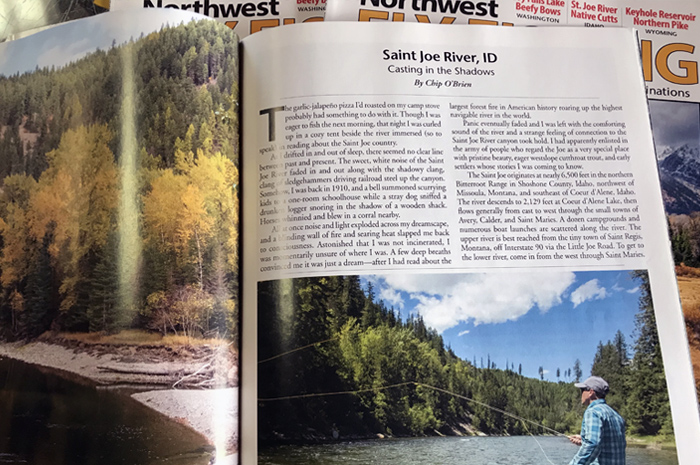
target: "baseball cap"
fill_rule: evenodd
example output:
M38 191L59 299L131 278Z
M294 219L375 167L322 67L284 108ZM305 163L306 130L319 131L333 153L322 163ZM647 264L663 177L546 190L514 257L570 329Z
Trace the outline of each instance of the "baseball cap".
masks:
M607 382L602 378L595 376L591 376L585 380L581 383L575 383L575 387L580 388L578 389L588 388L603 396L605 396L609 391L609 386Z

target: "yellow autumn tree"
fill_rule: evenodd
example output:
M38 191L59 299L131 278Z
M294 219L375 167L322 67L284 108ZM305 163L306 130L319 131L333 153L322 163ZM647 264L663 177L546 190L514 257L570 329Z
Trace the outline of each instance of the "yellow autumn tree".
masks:
M227 334L235 334L237 330L237 318L234 297L231 293L237 279L238 263L238 245L239 205L237 193L239 181L238 169L231 160L225 157L219 152L209 154L200 149L197 153L196 161L188 174L193 184L197 185L204 195L206 209L214 221L213 234L209 254L210 258L209 289L215 303L212 315L212 322L219 331L226 329Z
M29 229L27 215L30 196L36 185L34 179L25 175L13 175L5 178L0 193L0 235L2 239L2 247L0 251L0 283L3 289L10 292L10 304L12 319L12 331L17 331L18 314L24 310L24 297L21 285L28 275L31 261L32 248L28 233Z
M188 173L191 182L202 192L205 203L205 208L214 221L215 233L225 251L226 260L230 271L237 271L238 261L238 240L239 206L237 192L239 181L239 173L233 162L218 152L209 156L199 149L195 164Z
M235 310L231 293L231 284L235 282L238 254L238 201L237 197L238 171L233 162L218 153L212 154L199 148L195 157L190 149L193 131L191 126L184 141L178 141L175 151L175 168L163 170L151 183L150 189L143 198L143 215L145 239L148 247L158 249L161 264L174 263L176 269L169 274L175 279L150 295L146 301L170 302L167 306L159 305L150 305L154 326L162 330L169 327L162 322L178 320L172 312L179 307L179 296L195 296L191 291L185 292L184 287L196 285L198 292L211 295L211 299L196 298L197 302L211 302L209 307L199 305L185 306L190 309L200 309L201 327L209 331L209 323L214 317L219 322L217 326L223 331L224 319Z
M112 134L105 125L95 125L88 127L81 126L65 132L57 148L47 154L48 168L41 174L36 192L29 201L29 233L36 240L41 242L47 234L51 235L48 250L60 279L61 310L66 311L76 307L78 285L88 279L89 270L83 263L88 255L96 253L106 245L109 233L114 226L112 220L118 199L118 172L109 144Z
M174 256L178 266L196 265L199 284L202 285L203 265L203 249L209 242L213 221L206 211L202 194L198 187L188 182L187 176L173 174L172 170L167 169L151 183L151 189L143 198L143 212L145 239L148 245L156 246L162 253Z

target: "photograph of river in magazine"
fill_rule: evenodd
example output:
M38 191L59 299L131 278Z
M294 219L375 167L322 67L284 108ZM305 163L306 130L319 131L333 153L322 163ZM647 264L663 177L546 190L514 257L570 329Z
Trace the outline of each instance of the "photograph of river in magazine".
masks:
M281 446L265 450L260 453L259 465L318 465L373 464L393 463L404 465L541 465L550 463L547 458L556 464L564 464L569 462L577 448L564 438L516 436L518 437L454 437L406 438L344 442L333 444L294 446ZM652 449L637 447L629 447L627 451L627 465L674 465L678 463L675 451Z
M648 273L644 271L515 271L508 273L403 274L308 277L258 283L258 427L260 464L405 463L531 464L568 462L579 450L565 436L580 433L583 411L581 391L573 385L592 375L605 378L611 386L605 401L622 415L627 425L627 463L637 465L677 465L668 395ZM653 442L656 450L635 447Z
M114 12L56 26L0 46L0 463L128 465L234 463L238 449L238 56L238 39L229 28L214 21L195 21L186 13L158 9L131 17L128 12Z
M184 425L155 412L129 397L129 390L97 389L84 379L71 379L54 371L0 357L0 463L12 465L28 464L41 465L126 465L145 464L199 465L208 463L213 448L203 437Z

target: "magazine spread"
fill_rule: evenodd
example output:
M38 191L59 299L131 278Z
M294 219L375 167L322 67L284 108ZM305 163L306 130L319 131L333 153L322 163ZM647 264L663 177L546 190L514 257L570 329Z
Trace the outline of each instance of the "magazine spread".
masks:
M256 182L243 183L243 220L242 463L326 462L398 463L439 454L441 463L460 463L467 454L477 463L509 463L526 449L541 461L569 462L579 449L561 437L581 431L581 392L572 385L594 374L611 382L609 403L625 417L629 435L675 437L677 452L668 463L694 463L700 423L656 167L635 33L626 29L481 28L393 23L328 23L271 30L243 41L243 168ZM643 463L636 448L628 448L630 463ZM552 435L540 442L529 435ZM424 435L424 440L396 439ZM391 441L360 441L391 437Z
M627 464L690 464L699 453L700 424L655 161L636 34L624 29L475 28L406 24L315 23L263 29L238 43L234 27L164 5L120 11L58 26L0 46L0 457L9 464L231 464L240 463L406 463L425 456L442 463L515 463L516 458L565 463L585 450L576 445L589 393L574 386L594 374L609 382L608 404L623 416L627 429ZM674 251L694 249L674 238Z
M266 28L298 23L320 21L324 19L326 0L298 0L294 1L284 0L206 0L184 1L162 0L111 0L110 11L132 10L132 15L140 14L139 9L150 9L157 8L178 9L208 16L221 22L235 31L238 36L242 38Z

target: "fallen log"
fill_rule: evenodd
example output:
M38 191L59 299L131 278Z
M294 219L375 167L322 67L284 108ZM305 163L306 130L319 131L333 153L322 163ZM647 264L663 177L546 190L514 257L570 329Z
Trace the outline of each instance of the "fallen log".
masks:
M188 369L180 367L173 369L174 368L158 367L147 367L143 366L139 367L127 366L105 365L98 365L97 369L104 372L108 372L124 374L144 375L161 376L169 376L178 377L191 375L198 371L193 368Z

